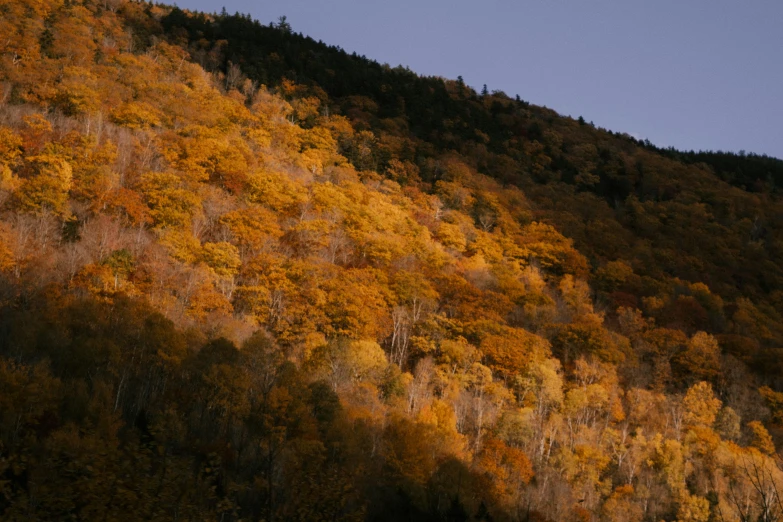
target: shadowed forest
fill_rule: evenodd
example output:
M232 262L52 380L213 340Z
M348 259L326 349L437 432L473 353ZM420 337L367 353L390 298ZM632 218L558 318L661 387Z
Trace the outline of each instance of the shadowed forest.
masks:
M296 34L284 18L266 27L244 15L190 13L168 6L128 0L0 0L0 517L4 520L259 520L736 522L783 521L783 224L783 162L764 155L664 150L499 92L476 92L459 80L419 76Z

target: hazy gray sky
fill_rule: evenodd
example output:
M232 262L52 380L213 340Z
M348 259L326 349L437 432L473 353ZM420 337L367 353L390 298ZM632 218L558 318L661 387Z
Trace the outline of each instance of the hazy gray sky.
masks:
M390 65L407 65L416 73L454 78L461 74L467 83L479 89L484 85L576 117L580 115L599 126L649 139L660 146L674 146L681 149L743 150L783 157L783 0L473 0L175 0L179 7L214 12L225 6L229 12L249 13L266 24L285 14L295 31Z

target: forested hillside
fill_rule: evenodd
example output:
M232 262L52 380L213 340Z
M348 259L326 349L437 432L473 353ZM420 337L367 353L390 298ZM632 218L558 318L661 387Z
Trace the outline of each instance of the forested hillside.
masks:
M0 0L0 518L4 520L192 520L775 521L783 519L783 322L783 162L764 156L664 150L495 92L476 93L460 80L430 78L370 61L296 34L285 21L265 27L242 15L206 15L130 0Z

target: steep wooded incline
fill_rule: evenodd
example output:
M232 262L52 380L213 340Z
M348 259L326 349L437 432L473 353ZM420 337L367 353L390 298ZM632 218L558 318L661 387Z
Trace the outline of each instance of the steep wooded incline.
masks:
M762 156L665 151L497 92L476 93L459 81L422 77L296 35L286 23L265 27L244 16L193 14L162 5L120 0L0 0L0 249L0 518L11 520L395 520L680 521L781 520L783 474L777 448L783 439L783 262L783 162Z
M372 130L369 144L342 140L342 150L359 170L387 171L391 159L404 159L416 163L425 182L432 183L444 176L436 160L445 154L456 154L473 169L524 190L542 217L554 221L596 265L622 257L656 279L668 276L703 281L728 296L769 294L781 288L780 216L776 205L783 180L783 161L763 156L659 150L625 135L613 134L498 93L479 95L459 82L419 76L406 69L386 66L292 33L288 27L266 27L242 15L210 17L175 10L161 20L170 40L188 46L195 60L209 70L242 72L254 81L279 89L288 100L310 101L296 116L300 124L311 125L318 111L345 114L357 131ZM645 264L637 258L654 257ZM238 86L242 76L231 80Z

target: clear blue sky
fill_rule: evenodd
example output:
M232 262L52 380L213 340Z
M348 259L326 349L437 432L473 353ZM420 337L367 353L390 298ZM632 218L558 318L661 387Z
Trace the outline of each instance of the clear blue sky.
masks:
M174 0L180 7L211 12L221 11L248 13L266 24L285 14L295 31L390 65L404 65L421 74L455 78L461 74L467 83L479 89L484 85L575 117L580 115L599 126L651 140L655 144L689 150L745 150L783 158L783 0L487 0L483 1L439 0Z

